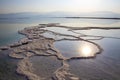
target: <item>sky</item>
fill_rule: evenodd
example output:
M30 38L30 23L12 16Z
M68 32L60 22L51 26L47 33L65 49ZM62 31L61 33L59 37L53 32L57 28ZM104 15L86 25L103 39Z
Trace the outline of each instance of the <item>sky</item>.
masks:
M57 11L64 12L74 12L78 13L83 12L88 12L103 11L110 11L118 13L120 13L120 0L0 0L0 14L7 13L11 13L26 12L59 12Z

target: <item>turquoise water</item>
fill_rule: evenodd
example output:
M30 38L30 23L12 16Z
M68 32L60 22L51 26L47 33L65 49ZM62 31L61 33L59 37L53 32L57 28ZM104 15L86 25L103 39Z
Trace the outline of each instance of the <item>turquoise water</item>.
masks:
M18 34L18 30L20 30L24 28L24 27L28 27L23 24L19 24L13 23L15 24L11 23L13 24L8 23L10 24L6 23L2 23L1 25L0 23L0 46L7 45L17 41L24 37L23 35ZM27 25L27 24L26 23L26 25Z

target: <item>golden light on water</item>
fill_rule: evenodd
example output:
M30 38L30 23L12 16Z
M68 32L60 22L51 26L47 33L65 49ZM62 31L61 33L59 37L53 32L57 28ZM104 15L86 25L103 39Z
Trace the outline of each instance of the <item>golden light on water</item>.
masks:
M95 55L95 47L94 49L93 45L87 44L85 43L81 45L80 44L79 51L80 56L85 57L90 57Z

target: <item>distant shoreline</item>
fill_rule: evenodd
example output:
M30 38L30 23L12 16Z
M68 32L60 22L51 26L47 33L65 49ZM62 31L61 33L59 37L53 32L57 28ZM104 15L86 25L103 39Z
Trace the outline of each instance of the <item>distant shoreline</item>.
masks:
M74 19L105 19L116 20L120 20L120 18L112 17L114 18L110 17L38 17L41 18L61 18ZM1 19L5 20L6 19L30 19L30 17L17 17L15 18L0 18Z
M120 18L112 18L100 17L61 17L64 18L70 18L79 19L77 18L86 19L111 19L120 20Z

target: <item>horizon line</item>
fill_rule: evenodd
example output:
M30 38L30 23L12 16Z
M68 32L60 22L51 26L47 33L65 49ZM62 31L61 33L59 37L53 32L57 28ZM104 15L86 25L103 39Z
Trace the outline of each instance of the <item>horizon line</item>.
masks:
M1 14L11 14L24 13L51 13L55 12L53 13L57 12L70 13L74 13L78 14L83 13L88 13L101 12L108 12L120 14L120 12L107 11L97 11L85 12L78 12L66 11L51 11L45 12L33 11L35 12L29 11L26 11L22 12L16 12L4 13L0 13Z

